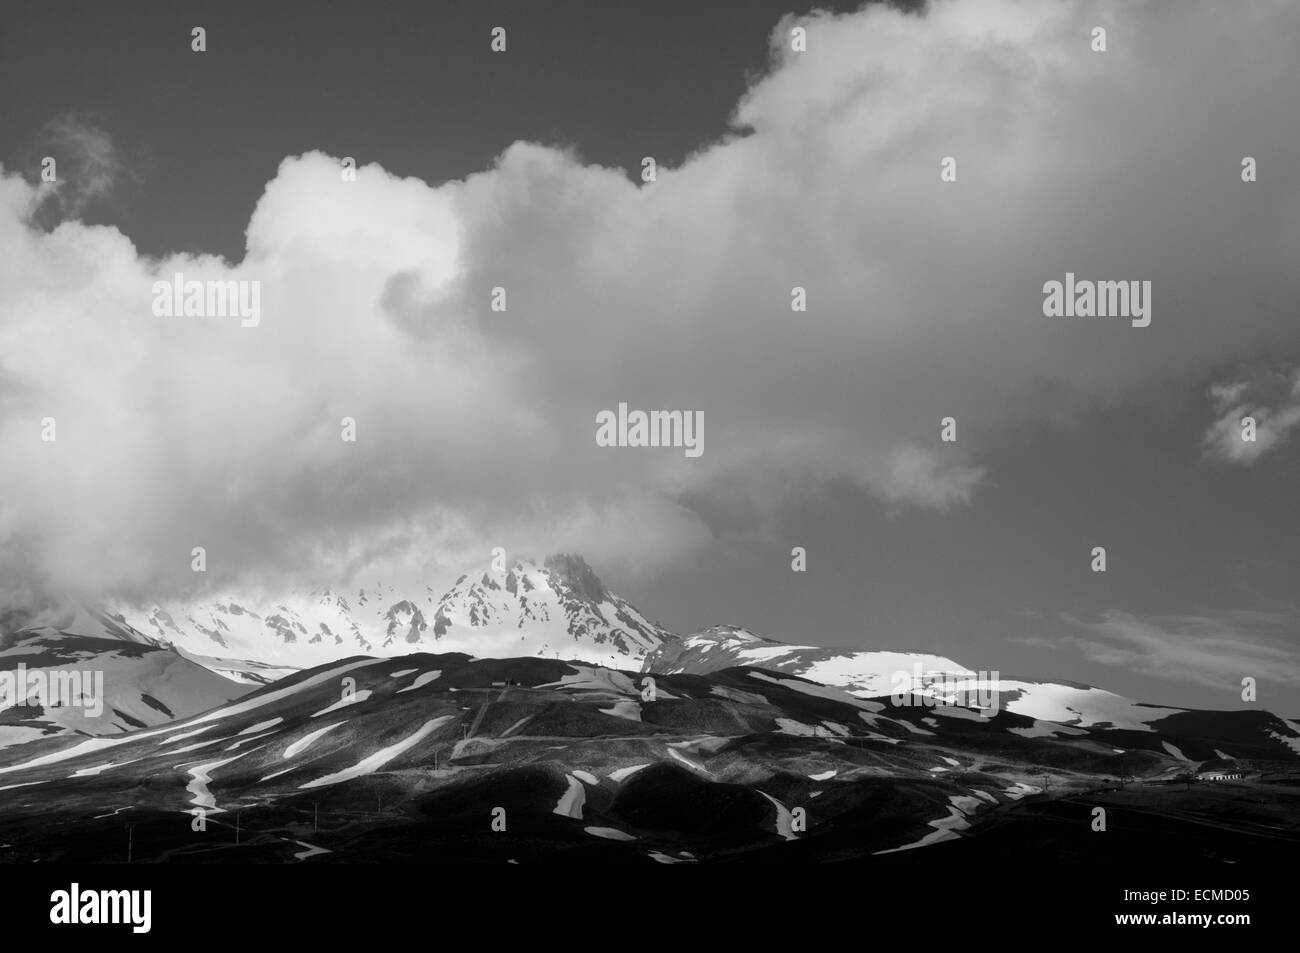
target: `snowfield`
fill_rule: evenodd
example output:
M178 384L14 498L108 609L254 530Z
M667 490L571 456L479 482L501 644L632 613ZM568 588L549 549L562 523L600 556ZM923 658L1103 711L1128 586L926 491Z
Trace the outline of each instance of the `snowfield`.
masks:
M441 675L440 669L435 671L425 672L421 674L414 680L410 686L398 690L397 694L400 694L416 690L432 682Z
M401 741L378 751L349 768L298 786L301 789L311 789L336 784L375 772L406 751L413 747L439 727L452 719L451 715L443 715L430 720L414 733Z
M582 819L586 795L585 788L580 780L570 774L566 775L567 787L565 792L561 797L553 810L555 814L577 819Z
M346 720L331 724L311 732L297 741L290 744L283 753L283 758L289 759L306 750L317 740L332 730L346 723Z
M650 763L643 763L622 768L611 772L607 777L616 782L621 782L644 768L649 767Z

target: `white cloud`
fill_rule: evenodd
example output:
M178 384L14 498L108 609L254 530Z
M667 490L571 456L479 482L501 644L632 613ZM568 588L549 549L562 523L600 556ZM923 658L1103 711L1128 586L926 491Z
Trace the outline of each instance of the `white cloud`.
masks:
M1192 682L1239 694L1243 677L1286 687L1289 691L1300 687L1300 654L1286 640L1294 629L1295 615L1276 615L1244 611L1205 615L1154 616L1145 618L1126 612L1105 612L1100 622L1088 623L1066 616L1065 621L1086 634L1066 637L1065 642L1095 662L1166 680Z
M213 581L333 576L391 567L454 574L495 545L536 553L566 545L645 567L691 552L709 541L709 500L743 498L763 513L825 481L853 482L889 506L951 507L976 499L987 474L978 449L1028 420L1122 399L1162 378L1180 379L1297 333L1290 314L1240 304L1264 281L1271 301L1295 300L1300 239L1282 201L1264 216L1243 207L1234 157L1246 148L1276 156L1296 154L1291 90L1282 83L1300 36L1291 4L1255 3L1250 17L1224 18L1217 5L1044 4L982 1L938 4L923 18L875 6L850 16L813 15L807 54L783 53L737 107L737 129L645 188L557 149L516 142L491 169L438 186L369 166L344 184L337 160L316 152L286 159L256 205L241 263L206 257L143 258L117 230L68 222L47 233L31 224L38 191L6 173L0 185L0 445L7 474L0 500L0 578L154 594L191 585L190 547L204 544ZM1065 273L1154 282L1152 327L1043 318L1041 284ZM618 405L703 411L708 441L699 460L673 450L610 450L595 446L595 413ZM152 281L181 270L187 277L260 280L262 323L248 330L229 318L155 318L150 311ZM1099 16L1112 26L1112 52L1092 55L1087 36ZM939 443L940 418L959 417L960 441ZM939 159L958 158L958 183L939 182ZM1256 262L1240 279L1220 266L1225 256ZM39 442L42 417L58 418L58 443ZM341 417L357 418L358 443L339 440ZM793 286L808 289L809 312L790 312ZM489 310L492 287L507 288L508 312ZM1249 42L1246 59L1217 51ZM1184 244L1180 235L1223 236Z
M1245 379L1211 386L1211 397L1217 417L1204 434L1203 447L1208 455L1227 462L1249 465L1283 444L1300 423L1300 367L1287 372L1272 370L1254 370ZM1247 416L1254 419L1254 440L1245 439L1246 431L1243 421Z
M109 132L90 117L79 113L64 113L47 122L37 136L45 153L55 160L57 176L53 183L42 183L41 200L54 199L64 215L79 216L92 201L106 197L130 174Z
M936 454L911 446L906 446L890 452L886 460L884 473L872 483L880 496L888 502L911 504L946 509L956 504L968 502L984 475L984 469L961 466L945 468Z

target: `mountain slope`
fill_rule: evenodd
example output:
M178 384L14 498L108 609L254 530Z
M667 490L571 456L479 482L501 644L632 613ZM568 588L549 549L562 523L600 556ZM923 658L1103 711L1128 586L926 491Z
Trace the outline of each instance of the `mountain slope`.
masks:
M704 674L740 665L759 666L770 670L790 673L812 681L840 687L863 697L888 695L896 689L895 672L911 674L918 665L923 673L934 674L973 675L969 669L948 658L924 653L880 651L854 651L784 643L757 635L743 628L721 625L714 626L663 646L647 656L643 669L648 672Z
M124 824L133 825L137 861L390 861L570 864L589 872L591 862L650 863L872 859L902 863L916 849L1005 829L1062 838L1112 864L1123 859L1124 843L1196 859L1209 849L1230 860L1285 857L1300 844L1300 758L1285 745L1243 742L1236 768L1247 776L1240 787L1170 782L1189 770L1185 753L1206 745L1192 734L1065 728L1006 711L984 720L956 707L892 707L782 673L741 667L699 675L657 675L652 693L645 676L587 664L535 658L473 660L462 654L415 654L401 658L352 658L304 672L182 721L109 739L54 738L0 753L0 844L9 860L85 862L121 859ZM1090 810L1101 798L1132 802L1121 838L1097 838L1090 829ZM1245 794L1258 824L1245 824L1229 808ZM1211 823L1222 829L1213 843L1193 835ZM237 809L242 836L235 836L230 816Z
M663 645L645 657L644 672L701 675L740 665L759 666L842 689L856 696L889 700L898 691L907 692L917 702L938 700L959 705L979 696L991 700L996 689L998 708L1043 723L1053 723L1069 727L1157 733L1165 726L1197 725L1196 732L1176 732L1257 745L1281 744L1300 754L1300 730L1291 722L1265 711L1203 712L1141 703L1096 687L1077 683L1053 682L1012 677L981 678L962 665L945 657L925 654L878 651L849 651L782 643L733 626L716 626ZM1212 758L1213 749L1196 748Z
M222 677L168 649L118 637L100 638L43 627L0 635L0 684L4 688L0 721L0 747L30 742L53 735L76 733L87 735L108 735L182 719L238 697L249 689ZM63 682L69 691L38 689L37 685L52 686ZM16 688L19 680L29 687L20 693ZM69 619L73 625L86 619Z

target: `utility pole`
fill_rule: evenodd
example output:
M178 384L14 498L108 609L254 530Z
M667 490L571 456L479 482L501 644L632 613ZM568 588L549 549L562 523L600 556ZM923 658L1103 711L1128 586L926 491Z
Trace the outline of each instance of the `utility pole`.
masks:
M133 824L128 824L128 858L127 860L128 864L132 862L133 840Z
M318 802L314 802L314 813L313 828L314 832L318 830Z

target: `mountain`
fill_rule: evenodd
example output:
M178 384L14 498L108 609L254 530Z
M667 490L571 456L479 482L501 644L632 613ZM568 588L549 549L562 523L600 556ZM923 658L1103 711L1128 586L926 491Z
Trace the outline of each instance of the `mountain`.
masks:
M180 655L229 680L240 684L260 686L269 684L301 670L292 666L277 666L252 660L196 655L177 647L173 649Z
M953 659L928 654L879 651L851 651L782 643L734 626L715 626L663 645L645 657L643 672L702 675L740 665L759 666L842 689L856 697L889 699L897 690L918 698L955 703L974 697L990 697L996 689L998 708L1042 722L1077 728L1098 728L1157 733L1161 726L1199 724L1203 736L1282 744L1300 754L1300 725L1264 711L1207 712L1140 703L1108 691L1081 683L1044 681L1015 677L981 677Z
M131 632L82 609L69 615L0 636L0 747L25 744L54 735L108 735L182 719L236 698L249 690L170 650L131 637Z
M248 685L267 685L293 672L356 654L395 656L427 651L460 652L476 657L527 657L567 659L654 674L706 675L738 666L757 666L844 690L861 698L886 698L899 690L952 702L949 692L997 691L1000 709L1061 726L1151 732L1166 719L1188 713L1184 709L1144 704L1089 685L999 675L995 682L948 657L928 653L838 649L779 642L737 626L719 625L679 638L607 588L581 555L555 554L538 564L525 558L497 569L487 566L462 576L438 598L427 585L419 597L379 583L346 594L326 588L264 600L232 595L192 604L110 607L108 612L82 606L47 611L29 624L90 638L119 640L166 649L229 680ZM1247 735L1263 734L1293 746L1292 723L1261 712ZM1241 712L1216 713L1222 723L1243 724Z
M1018 864L1063 857L1120 865L1154 854L1171 860L1280 861L1300 847L1300 756L1287 745L1252 736L1222 755L1214 718L1171 716L1153 731L1067 727L1002 710L985 719L959 705L895 706L759 667L732 667L698 675L637 673L550 658L472 659L463 654L413 654L399 658L350 658L300 673L178 722L108 738L56 737L0 752L0 860L99 862L123 860L130 824L135 861L514 863L564 865L589 873L592 863L653 864L856 860L880 866L954 864L953 870L980 870L1014 846ZM1116 817L1116 835L1098 838L1090 823L1099 804ZM1230 769L1241 781L1195 783ZM940 856L915 849L941 843Z
M461 577L452 588L437 601L431 622L440 648L493 657L526 656L573 659L617 666L640 664L648 653L677 640L674 634L645 617L627 601L607 589L587 563L578 555L551 555L541 567L520 560L503 573L479 572Z
M895 689L894 673L913 673L918 665L923 673L933 674L974 675L972 671L948 658L931 654L885 651L859 651L790 644L759 636L746 629L728 625L718 625L665 644L647 656L642 669L649 672L704 674L736 666L755 666L796 675L812 681L844 688L864 697L890 695Z
M1114 693L1081 683L1044 681L1000 676L996 681L975 679L955 682L953 686L959 693L996 687L1002 705L1011 711L1041 720L1082 727L1104 727L1144 731L1163 719L1188 710L1140 703Z
M541 565L523 558L498 571L488 567L464 575L440 598L427 585L420 593L402 592L381 583L344 593L327 588L263 598L233 592L202 601L142 605L114 604L105 615L153 644L170 644L213 670L254 682L276 671L314 666L355 654L395 656L424 651L461 651L477 656L538 656L637 667L648 653L677 636L649 620L623 598L608 590L580 555L548 555Z
M0 709L0 861L121 861L124 824L137 861L395 861L559 864L850 861L872 865L925 865L914 849L942 843L943 862L967 870L1005 853L1025 864L1064 857L1123 865L1153 854L1179 860L1278 861L1300 847L1300 725L1259 710L1212 712L1145 705L1087 685L987 675L935 654L831 649L782 643L733 626L717 626L679 639L608 589L580 556L559 555L466 574L437 599L428 587L419 599L380 584L344 594L325 589L268 600L229 596L194 605L94 608L76 604L0 618L0 691L16 670L103 675L103 714L87 713L85 693L62 704ZM1123 837L1096 838L1091 823L1097 805L1112 812Z
M66 601L37 607L22 613L15 613L6 618L2 632L56 633L73 634L85 638L122 641L157 646L157 642L125 622L122 618L111 615L98 608L73 601Z

